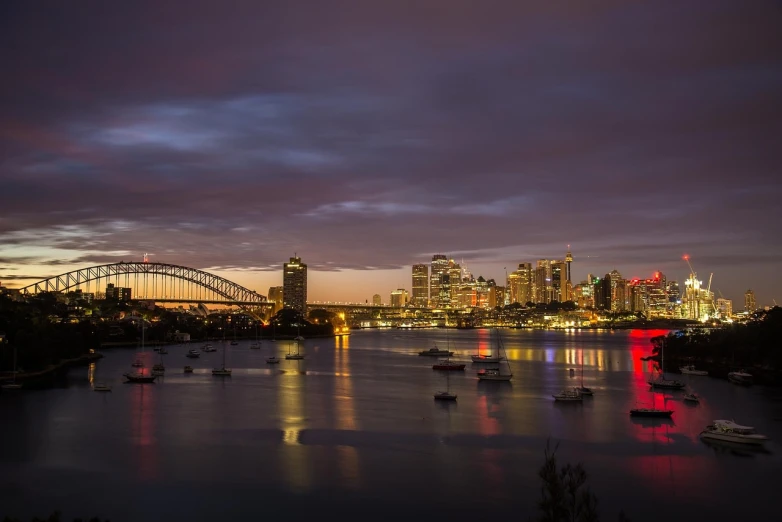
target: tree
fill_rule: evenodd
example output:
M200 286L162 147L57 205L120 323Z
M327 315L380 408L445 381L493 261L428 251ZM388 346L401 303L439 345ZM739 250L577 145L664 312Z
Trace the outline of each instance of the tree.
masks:
M597 498L586 485L588 476L581 463L574 466L568 464L561 468L558 467L556 456L558 445L552 450L548 441L545 451L545 461L538 473L543 483L541 490L541 499L538 504L541 513L540 522L598 522ZM619 522L631 522L621 511L619 517Z

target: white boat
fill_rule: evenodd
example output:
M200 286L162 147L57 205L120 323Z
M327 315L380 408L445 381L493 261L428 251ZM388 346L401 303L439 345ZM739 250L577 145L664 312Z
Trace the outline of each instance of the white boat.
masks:
M433 395L434 400L445 401L457 401L457 395L450 392L450 372L446 374L446 381L447 385L446 387L446 391L439 391Z
M564 390L559 393L551 396L558 402L583 402L583 395L579 392L577 387L575 387L571 390Z
M503 361L507 369L506 373L502 373L502 364L496 368L488 368L478 372L478 379L484 381L510 381L513 376L506 356L504 352L504 347L501 340L499 332L495 330L495 336L497 351L496 357L501 361Z
M299 335L294 338L295 341L303 341L306 339L303 336Z
M700 398L696 393L692 392L693 393L687 393L683 396L683 400L688 402L699 403L700 399Z
M697 370L694 365L688 365L679 368L680 372L687 375L706 376L708 375L708 371L702 370Z
M707 426L700 434L701 439L705 439L743 444L758 445L764 444L769 439L765 435L757 434L754 427L737 425L733 420L714 420L712 425Z
M192 349L187 352L186 357L191 358L199 358L201 353L196 350Z
M742 370L731 372L728 373L728 380L735 384L741 385L748 386L753 384L753 376L742 369Z
M103 383L96 383L93 387L93 391L98 392L111 392L112 390L111 386L109 386Z
M226 349L224 344L223 347L223 362L221 368L215 368L211 371L213 376L231 376L232 370L226 368Z
M207 344L207 345L203 347L203 351L206 352L215 352L218 350L215 348L210 344ZM193 351L195 350L190 350Z

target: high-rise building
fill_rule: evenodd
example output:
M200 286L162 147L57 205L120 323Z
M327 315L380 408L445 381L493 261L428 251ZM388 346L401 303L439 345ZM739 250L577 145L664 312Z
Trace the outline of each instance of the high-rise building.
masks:
M716 301L717 314L721 319L725 319L729 318L733 315L732 304L732 300L723 298L718 298Z
M295 256L290 258L289 262L284 264L283 285L283 299L284 307L294 309L306 315L307 292L307 265L302 263L300 258Z
M451 259L448 264L447 272L449 277L449 305L453 308L458 307L458 289L462 281L462 270L460 265Z
M109 283L105 290L105 300L113 300L121 302L127 302L131 300L132 293L131 288L117 287L113 284Z
M390 302L392 307L403 307L407 306L408 302L408 294L407 290L403 289L398 289L391 292L391 297Z
M502 286L493 285L489 287L488 302L488 307L493 309L500 305L500 307L504 306L506 288Z
M532 271L530 263L520 263L517 270L509 274L507 279L508 295L509 303L519 303L524 305L531 300L531 275Z
M750 289L745 292L745 303L744 310L751 313L757 310L757 306L754 291Z
M276 286L274 287L270 287L268 291L268 300L274 303L274 305L271 313L274 314L283 308L284 304L283 295L283 286Z
M378 306L382 305L382 299L380 295L378 294L374 294L372 299L372 303L374 306Z
M424 264L417 264L412 266L412 305L418 307L425 307L428 305L429 297L429 285L428 266Z
M444 282L442 277L448 273L448 260L446 256L441 254L435 254L432 258L430 273L429 277L430 279L429 291L430 299L430 306L435 307L444 307L450 305L450 277ZM447 282L449 290L446 292L442 292L442 285Z
M594 286L594 304L595 308L605 310L612 310L612 283L610 274L606 274L603 279L598 279Z
M555 301L564 302L567 298L567 282L566 278L567 274L567 267L566 263L560 260L551 261L551 285L552 289L551 296L551 301Z
M536 269L534 269L533 286L533 299L534 303L549 303L552 299L552 288L551 284L552 280L551 269L551 263L545 259L541 259L537 261Z

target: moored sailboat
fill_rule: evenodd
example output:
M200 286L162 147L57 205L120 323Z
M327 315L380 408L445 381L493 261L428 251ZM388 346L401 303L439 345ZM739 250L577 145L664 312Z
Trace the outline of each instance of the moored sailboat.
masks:
M495 368L487 368L478 372L478 378L482 381L510 381L513 376L506 356L504 352L504 348L498 331L494 331L497 349L497 361L503 361L507 369L507 373L502 372L503 367L501 362L499 366Z
M148 375L144 373L143 366L143 362L140 367L136 363L141 361L137 359L133 364L134 367L139 367L143 369L133 372L129 372L122 375L126 378L126 383L132 383L141 384L154 383L157 376L153 373ZM141 353L143 356L145 344L145 321L142 315L141 320L142 327L141 346Z
M450 374L446 374L446 382L447 384L446 391L440 391L434 394L434 399L441 401L457 401L457 395L450 392Z
M226 368L226 347L223 343L223 359L221 368L213 368L212 373L213 376L231 376L233 370Z

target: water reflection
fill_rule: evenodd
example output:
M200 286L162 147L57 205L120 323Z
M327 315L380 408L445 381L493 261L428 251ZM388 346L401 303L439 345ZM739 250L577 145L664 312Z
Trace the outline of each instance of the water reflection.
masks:
M155 391L151 389L153 385L130 384L131 400L131 430L133 443L137 449L137 469L140 479L151 480L158 477L158 467L157 442L155 436L154 415Z
M354 405L353 381L350 377L350 354L348 337L337 337L336 342L337 347L334 351L334 361L335 375L339 377L346 376L335 380L334 406L337 430L357 430L358 426ZM336 447L336 456L342 483L350 489L357 489L360 484L359 455L357 449L352 446L340 446Z
M311 485L311 471L306 449L300 442L301 432L306 426L305 411L305 391L306 375L299 375L298 360L295 373L290 373L286 370L286 378L279 381L280 390L278 390L279 410L283 434L282 441L284 445L281 457L283 472L290 487L297 491L303 491L309 489Z
M88 381L91 387L94 383L96 364L95 362L90 362L88 366Z

